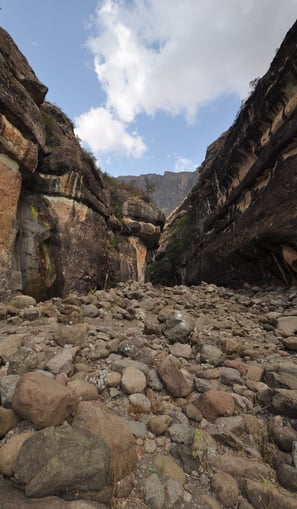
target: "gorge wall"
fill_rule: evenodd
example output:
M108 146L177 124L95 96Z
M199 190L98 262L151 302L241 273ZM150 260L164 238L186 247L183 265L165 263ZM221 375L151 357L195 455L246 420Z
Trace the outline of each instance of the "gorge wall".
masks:
M236 287L245 283L271 285L278 284L289 285L296 284L297 260L297 206L296 202L297 184L297 23L288 33L265 76L258 80L253 92L245 103L232 127L217 140L208 150L206 158L200 169L197 183L190 194L168 220L155 261L150 268L152 281L172 284L179 283L194 284L204 281Z
M0 294L5 295L19 290L33 296L38 300L66 294L72 291L84 292L130 279L143 280L148 250L155 248L165 219L163 213L156 207L146 202L132 188L116 185L112 178L106 180L97 167L92 156L82 149L73 131L73 124L60 109L44 100L48 89L37 78L27 61L7 32L0 28Z
M198 169L192 172L188 171L183 171L177 172L167 171L162 175L151 173L145 175L133 176L124 176L118 177L121 181L129 183L142 190L148 193L156 204L164 213L167 216L174 210L191 190L197 180L198 174Z

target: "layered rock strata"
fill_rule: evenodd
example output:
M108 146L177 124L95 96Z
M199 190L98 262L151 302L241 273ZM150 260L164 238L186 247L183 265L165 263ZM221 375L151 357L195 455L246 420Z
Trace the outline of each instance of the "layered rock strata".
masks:
M74 134L72 122L55 106L45 101L47 89L37 78L26 60L8 34L0 29L0 151L0 292L6 294L10 291L20 290L41 300L75 291L84 292L128 279L144 279L147 252L157 245L164 218L161 212L135 196L135 190L118 203L112 203L110 190L92 156L82 149ZM137 202L138 212L137 218L121 211L124 201L129 202L129 198ZM120 185L117 194L121 196Z
M217 140L209 149L199 172L198 182L178 210L168 221L166 230L158 256L158 262L152 269L153 281L196 283L202 280L236 287L246 283L293 285L296 280L297 240L297 215L296 200L297 178L296 174L297 154L297 48L297 24L288 33L265 76L257 81L254 91L246 101L232 127Z

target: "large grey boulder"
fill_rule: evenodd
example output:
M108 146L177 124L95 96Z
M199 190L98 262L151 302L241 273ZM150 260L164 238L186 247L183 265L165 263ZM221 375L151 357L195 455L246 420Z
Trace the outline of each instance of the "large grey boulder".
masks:
M76 498L84 492L99 492L108 484L109 464L110 458L108 446L102 439L83 429L73 429L69 424L58 427L50 427L35 433L24 443L19 453L15 466L15 478L20 486L24 488L27 497L41 497L51 495L67 495L67 498Z

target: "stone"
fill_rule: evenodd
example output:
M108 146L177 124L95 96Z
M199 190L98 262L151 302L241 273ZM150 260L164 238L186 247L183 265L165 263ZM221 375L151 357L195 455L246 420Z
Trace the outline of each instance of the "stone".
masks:
M157 445L155 441L155 440L148 439L145 441L144 448L145 453L149 454L153 454L156 450L157 449Z
M173 356L177 357L181 357L186 359L190 359L192 356L192 349L190 345L177 342L170 346L170 352Z
M216 442L207 430L201 429L196 429L194 434L192 446L192 456L195 457L201 457L201 453L205 453L211 449L215 451L217 447Z
M263 482L247 479L242 482L241 485L243 491L246 497L251 504L253 508L258 509L278 509L282 508L291 509L295 509L296 505L296 498L293 494L289 492L281 491L280 489L269 484L269 482L266 484Z
M63 423L69 417L75 413L78 403L78 399L70 389L62 385L56 381L44 375L37 372L23 374L16 385L12 403L12 407L15 412L22 417L29 420L38 428L44 428L48 426L57 426Z
M158 454L154 461L154 465L159 469L159 473L164 476L167 476L172 479L178 482L182 486L185 484L186 478L185 474L182 469L178 466L172 457L160 454Z
M15 389L16 386L21 376L17 375L8 375L0 379L0 391L1 401L2 405L8 408L11 407L12 403L13 396Z
M128 423L129 427L131 430L134 436L138 437L139 438L144 438L147 434L147 428L145 423L140 421L138 421L132 420L134 421L129 420Z
M297 418L297 390L276 389L274 396L272 397L271 406L271 410L275 413L283 415L294 418Z
M219 417L215 420L215 424L225 431L233 433L239 436L245 431L246 426L244 418L240 415L239 416L223 417Z
M236 369L229 367L221 367L220 371L221 371L220 381L224 384L229 386L238 383L238 384L242 383L241 377L240 374L237 369Z
M297 365L291 362L284 362L275 369L271 370L265 368L265 382L272 388L280 388L293 390L297 390Z
M12 476L14 472L15 463L18 456L20 450L23 444L33 433L31 432L23 432L12 437L5 443L1 446L0 451L0 472L6 476Z
M33 349L29 347L21 346L19 350L14 354L10 358L8 366L7 373L9 375L15 374L22 375L25 373L32 371L38 368L38 358L36 353Z
M257 480L262 478L273 479L275 474L272 468L267 464L252 460L242 457L231 454L225 454L219 455L214 452L210 450L207 455L208 463L211 467L215 468L220 471L227 473L232 476L236 478L245 478Z
M284 464L280 464L277 469L277 477L280 484L286 488L286 489L291 490L296 492L297 488L297 469L293 466Z
M171 394L175 397L185 397L189 395L192 389L191 385L187 381L184 376L182 372L177 368L175 363L172 358L169 356L162 361L158 367L158 373L161 379Z
M152 354L151 349L144 345L143 339L137 338L133 338L121 341L118 347L118 351L122 354L133 359L144 363L148 365L152 364Z
M290 336L294 335L297 330L297 316L287 316L285 317L281 317L277 319L277 328L282 331L284 332L289 336Z
M13 299L11 303L12 305L18 309L22 309L26 308L30 306L36 306L36 302L35 298L29 295L16 295Z
M236 353L239 351L240 343L240 342L238 339L234 338L227 338L223 341L222 345L222 349L224 353L228 355Z
M192 403L188 403L183 409L183 410L185 414L188 418L189 419L200 423L203 417L199 409Z
M149 508L154 509L163 509L165 502L165 491L159 478L157 474L153 473L145 480L144 487L144 499Z
M17 424L19 420L18 416L13 412L13 410L0 407L0 438L6 435L8 431L14 428Z
M214 366L218 366L222 364L224 359L224 356L222 351L217 347L212 345L204 344L203 345L200 352L200 356L201 362L210 364Z
M161 391L163 387L163 385L158 375L158 373L156 369L154 368L150 368L147 374L147 383L150 388L156 391Z
M217 498L222 505L227 508L234 507L237 502L240 493L239 488L238 481L228 474L224 472L218 472L213 475L211 482L211 486L216 495Z
M96 400L98 399L98 391L97 387L93 384L85 380L73 379L75 380L70 380L67 385L68 388L75 394L79 401L83 401Z
M173 310L167 317L165 322L162 327L163 332L167 339L173 342L178 342L185 343L189 340L191 335L194 331L195 323L194 319L186 312L181 310ZM159 317L160 320L160 314Z
M297 351L297 336L291 336L293 337L282 338L282 340L281 340L285 348L286 348L291 351Z
M162 332L160 323L159 322L154 316L149 316L145 318L144 323L144 331L143 329L144 334L149 335L154 335L158 337L160 337Z
M23 491L15 487L11 481L5 480L0 480L0 500L5 500L5 509L108 509L106 505L93 501L83 500L67 501L62 498L54 496L39 498L27 498Z
M137 409L137 411L139 411L143 413L149 413L151 409L151 403L150 401L145 395L140 393L141 394L130 394L128 398L131 405Z
M224 366L227 367L233 368L238 370L239 373L243 376L247 374L247 369L248 371L247 365L239 359L228 359L224 361Z
M137 393L141 393L146 387L146 378L143 372L138 369L131 366L124 369L121 381L121 386L123 390L129 394Z
M99 316L99 310L96 305L90 304L83 304L81 307L81 309L84 315L87 317L95 318Z
M16 334L14 335L9 335L8 337L0 338L0 357L4 363L8 362L14 354L18 352L19 349L23 342L23 335L20 335Z
M38 497L59 494L68 496L72 498L85 492L100 491L107 485L108 481L110 455L108 445L100 438L84 429L74 429L67 425L56 427L49 427L35 433L25 441L18 455L15 465L15 477L20 485L24 488L27 497Z
M126 420L112 412L102 403L98 401L84 401L79 403L75 417L72 426L81 429L85 429L89 431L106 442L109 448L110 454L110 478L114 480L118 480L127 475L133 470L137 459L134 443L133 435Z
M221 509L221 507L219 503L212 497L203 493L199 494L199 509Z
M64 347L63 350L53 357L47 362L46 367L51 373L56 374L61 373L65 373L68 375L73 372L73 360L78 350L78 347L69 348L71 347Z
M259 382L261 381L264 371L263 367L257 364L250 364L248 365L247 376L248 378L254 381Z
M172 424L168 429L170 437L173 442L182 443L189 445L191 445L193 441L194 437L194 430L189 426L182 424Z
M36 320L40 317L40 313L38 308L34 307L26 307L23 311L23 319L25 320L32 321Z
M178 509L183 506L182 505L184 501L184 491L182 486L176 481L172 479L168 479L166 482L165 489L167 497L166 496L167 502L167 504L170 509Z
M297 432L292 426L288 424L289 425L284 426L282 420L279 415L271 419L268 425L268 430L269 436L277 445L282 451L287 452L291 452L293 443L297 440Z
M60 326L59 330L55 338L57 342L60 346L65 346L66 344L70 344L76 346L81 346L88 342L89 325L86 323L77 323L74 325L64 325Z
M207 420L213 420L218 417L225 416L229 416L233 415L235 409L233 397L228 393L221 391L209 390L200 395L195 404L202 414Z
M115 371L112 371L107 375L106 382L107 387L117 387L120 385L122 376L121 375L121 374Z
M158 436L166 432L168 428L172 422L172 418L168 415L161 415L157 416L154 416L149 419L147 423L147 426L150 432L151 431L154 435Z

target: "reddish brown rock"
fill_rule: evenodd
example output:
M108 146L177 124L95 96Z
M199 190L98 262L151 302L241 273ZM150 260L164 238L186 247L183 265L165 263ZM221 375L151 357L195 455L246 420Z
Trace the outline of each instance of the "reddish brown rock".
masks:
M16 426L19 420L18 416L10 409L8 409L0 407L0 438L6 435L7 432L12 429Z
M219 472L214 474L211 480L211 485L218 499L223 506L227 508L234 507L238 499L240 493L238 484L237 480L230 475L223 472Z
M202 414L207 420L213 420L218 417L225 416L229 416L233 415L235 407L233 398L230 394L226 392L213 390L209 390L200 395L198 399L195 402L195 403Z
M57 426L63 423L66 419L74 414L78 403L78 397L68 388L62 385L52 378L36 372L31 373L29 372L22 376L16 386L13 398L12 405L15 412L22 417L29 420L38 428L43 428L49 426Z
M158 368L158 373L161 379L171 394L175 397L185 397L189 395L192 389L191 385L188 383L183 374L177 367L175 363L172 358L168 355L161 363Z

